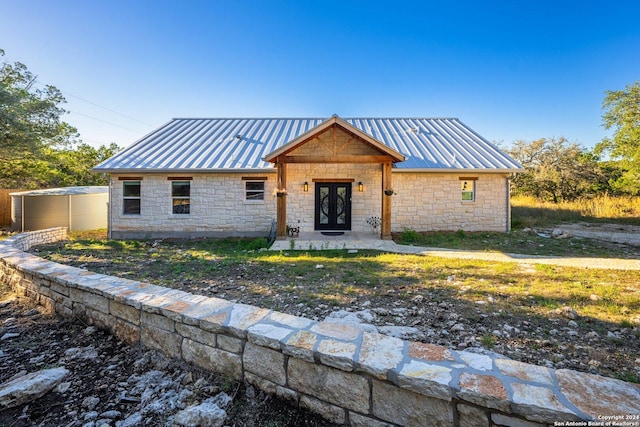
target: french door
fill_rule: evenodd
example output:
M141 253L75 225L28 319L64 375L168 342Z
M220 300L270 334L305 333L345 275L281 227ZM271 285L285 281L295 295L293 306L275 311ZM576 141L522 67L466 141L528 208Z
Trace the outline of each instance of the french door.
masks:
M351 194L352 186L351 182L317 182L315 185L315 230L351 230Z

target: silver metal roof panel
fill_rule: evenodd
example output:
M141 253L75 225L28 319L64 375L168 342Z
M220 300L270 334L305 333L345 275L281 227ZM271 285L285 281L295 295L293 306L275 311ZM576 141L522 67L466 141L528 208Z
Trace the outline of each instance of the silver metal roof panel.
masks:
M186 171L223 171L273 170L273 165L263 160L265 156L324 122L328 118L176 118L135 142L130 146L95 167L95 171L103 172ZM480 172L522 170L522 166L495 146L455 118L347 118L342 119L382 143L405 156L407 160L394 164L396 170L428 170L432 171L469 170Z
M71 195L94 194L108 193L109 187L107 186L74 186L72 187L68 187L44 189L23 191L10 193L11 196L40 196L63 195Z

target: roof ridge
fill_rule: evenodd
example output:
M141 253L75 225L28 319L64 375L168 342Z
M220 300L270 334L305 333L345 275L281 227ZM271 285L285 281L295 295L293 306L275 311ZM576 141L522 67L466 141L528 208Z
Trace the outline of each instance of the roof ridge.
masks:
M175 117L170 120L326 120L330 119L334 116L330 116L326 117ZM429 120L460 120L456 117L421 117L417 116L407 117L402 116L358 117L347 117L335 116L343 120L362 119L368 120L375 119L399 119L408 120L406 119L418 120L422 119Z

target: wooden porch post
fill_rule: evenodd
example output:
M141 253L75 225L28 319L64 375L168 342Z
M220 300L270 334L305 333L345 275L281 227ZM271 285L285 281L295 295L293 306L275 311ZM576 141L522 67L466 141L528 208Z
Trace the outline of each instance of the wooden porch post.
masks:
M286 204L287 196L285 195L275 197L277 200L277 215L276 238L278 240L286 240L286 224L287 220L286 215ZM279 158L276 164L277 168L277 176L276 189L286 189L286 163Z
M392 162L384 162L382 170L382 211L381 238L384 240L392 240L391 231L391 202L392 196L385 195L384 191L393 188L392 183Z

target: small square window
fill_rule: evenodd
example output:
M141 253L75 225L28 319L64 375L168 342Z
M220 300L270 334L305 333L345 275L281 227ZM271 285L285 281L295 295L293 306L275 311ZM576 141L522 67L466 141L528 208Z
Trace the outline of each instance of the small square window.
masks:
M245 201L263 201L265 193L265 181L245 181Z
M139 215L141 211L141 185L140 181L123 181L123 214L128 215Z
M475 201L475 180L461 180L461 201Z
M190 214L190 181L172 181L171 184L172 208L172 214Z

